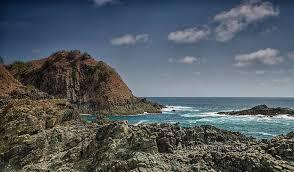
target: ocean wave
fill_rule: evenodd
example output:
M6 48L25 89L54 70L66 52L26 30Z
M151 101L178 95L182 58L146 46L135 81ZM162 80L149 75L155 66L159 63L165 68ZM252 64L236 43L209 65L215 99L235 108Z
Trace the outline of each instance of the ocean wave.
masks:
M196 107L182 106L166 106L166 108L163 108L162 111L165 112L181 111L186 111L197 112L200 110L196 109L194 108Z
M190 117L195 117L200 115L193 113L187 113L185 114L181 114L180 116L189 118Z
M294 116L287 115L285 114L277 115L272 117L264 115L232 115L220 114L216 114L219 112L202 112L204 113L199 113L199 116L212 117L224 117L240 119L254 120L258 119L265 120L284 119L290 120L294 120Z
M81 116L93 116L93 114L78 114Z
M254 134L255 135L256 134L266 136L277 136L274 134L272 134L264 132L246 132L249 134Z
M148 120L140 120L140 121L132 125L137 126L140 124L148 122Z
M221 114L216 114L219 112L203 112L199 114L199 116L204 117L216 117L227 116L229 115Z

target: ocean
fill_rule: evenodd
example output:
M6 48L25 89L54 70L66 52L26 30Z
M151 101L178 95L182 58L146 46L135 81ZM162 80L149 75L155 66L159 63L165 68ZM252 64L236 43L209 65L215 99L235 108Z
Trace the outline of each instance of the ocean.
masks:
M281 115L273 117L259 116L251 116L247 115L241 116L218 115L217 112L222 111L240 110L250 108L257 105L264 104L270 107L285 107L294 108L294 98L238 98L234 97L230 98L210 97L150 97L146 99L166 105L167 107L163 109L162 114L146 114L148 113L128 116L109 116L109 120L126 120L131 124L137 125L143 123L143 124L154 123L178 123L184 127L190 127L204 125L212 125L219 128L234 131L238 131L248 136L252 136L259 139L268 139L281 134L286 134L291 131L294 131L294 117L290 117L286 115Z

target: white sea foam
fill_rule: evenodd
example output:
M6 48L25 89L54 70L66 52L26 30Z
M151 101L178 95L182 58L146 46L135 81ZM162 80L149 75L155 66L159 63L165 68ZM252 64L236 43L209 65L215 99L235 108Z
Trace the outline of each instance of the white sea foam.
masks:
M186 117L195 117L200 115L193 113L185 113L187 114L182 114L179 116Z
M145 123L149 120L140 120L140 121L134 124L134 126L138 126L140 124Z
M264 132L247 132L250 134L259 134L265 136L277 136L274 134L272 134Z
M231 119L242 120L269 120L271 121L277 119L281 119L294 120L294 116L286 115L287 114L273 116L273 117L262 115L231 115L221 114L217 114L217 112L202 112L204 113L200 113L199 116L212 117L227 117Z
M165 112L171 112L176 111L174 112L179 111L186 111L197 112L200 110L193 108L195 107L183 106L166 106L166 108L163 108L162 111Z
M92 116L92 114L80 114L80 116Z
M216 117L227 116L229 115L221 114L216 114L219 112L203 112L202 114L201 112L199 116L204 117Z

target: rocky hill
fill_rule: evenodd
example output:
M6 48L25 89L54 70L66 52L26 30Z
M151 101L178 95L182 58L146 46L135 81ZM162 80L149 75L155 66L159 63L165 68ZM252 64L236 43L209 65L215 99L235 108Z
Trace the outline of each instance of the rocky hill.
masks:
M21 62L17 62L7 67L14 76L25 85L32 86L57 98L65 98L77 106L80 111L85 113L96 112L107 114L117 113L120 114L131 114L147 112L159 113L161 107L157 104L145 101L135 97L116 71L108 65L102 61L97 61L88 54L86 53L82 53L77 50L72 51L59 51L46 58L25 63Z

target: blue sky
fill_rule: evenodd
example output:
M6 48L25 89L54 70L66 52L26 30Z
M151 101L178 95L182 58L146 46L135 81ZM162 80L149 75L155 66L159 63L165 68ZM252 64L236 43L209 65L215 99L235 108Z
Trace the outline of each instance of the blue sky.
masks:
M0 54L8 64L16 59L24 61L46 57L58 50L65 49L77 49L88 52L98 60L103 60L115 68L137 96L257 96L268 97L275 96L282 97L287 96L294 97L294 31L294 24L293 20L294 12L294 2L289 0L277 1L267 1L251 0L246 1L228 0L224 1L214 0L197 1L191 0L75 0L47 1L43 0L33 1L34 0L20 1L11 0L0 2Z

